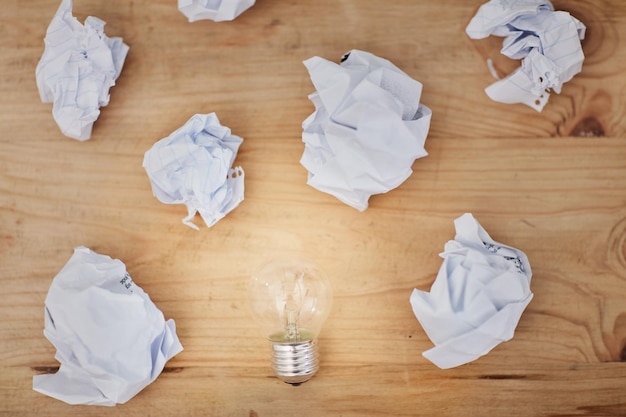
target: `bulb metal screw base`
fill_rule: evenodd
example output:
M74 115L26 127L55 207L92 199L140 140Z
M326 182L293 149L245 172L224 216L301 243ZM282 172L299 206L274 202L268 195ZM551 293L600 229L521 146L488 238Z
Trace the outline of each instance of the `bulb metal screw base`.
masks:
M316 339L294 342L281 342L271 341L272 361L272 368L278 378L285 382L296 386L309 380L319 369L319 362L318 345Z

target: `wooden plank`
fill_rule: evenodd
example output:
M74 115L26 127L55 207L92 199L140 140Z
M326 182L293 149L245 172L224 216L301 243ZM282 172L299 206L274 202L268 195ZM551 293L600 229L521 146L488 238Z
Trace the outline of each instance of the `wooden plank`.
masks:
M24 401L28 401L31 413L42 413L51 417L71 415L92 416L124 415L131 416L186 414L190 416L262 416L285 415L317 416L323 415L368 416L430 416L453 415L479 416L483 415L538 416L571 416L584 415L605 416L622 415L625 406L623 392L624 364L569 365L564 363L538 367L526 366L521 370L511 366L505 371L499 366L484 367L472 365L452 371L442 379L440 370L434 370L431 365L417 365L410 369L405 366L376 365L324 368L308 383L294 388L267 376L264 370L258 368L206 367L169 368L155 382L126 404L114 408L81 406L70 407L29 390L30 369L9 368L3 377L15 381L4 389L4 399L10 410L22 410Z
M288 154L300 146L296 142L283 147L278 141L253 142L251 151L240 156L248 174L246 201L230 215L208 231L190 231L179 223L185 209L165 206L151 200L140 175L123 171L124 158L112 154L100 163L99 183L83 187L73 178L89 176L87 168L74 168L63 174L21 179L9 195L20 202L2 212L3 230L11 230L7 241L18 240L4 254L14 267L4 267L5 299L0 312L6 319L2 328L2 361L8 368L25 370L54 367L53 350L41 336L43 302L50 280L70 255L70 247L82 244L124 260L136 282L145 289L167 316L177 319L178 332L186 349L169 364L174 368L202 368L204 373L227 372L203 383L220 390L254 370L264 382L269 376L266 346L246 310L245 282L253 267L275 253L307 254L315 257L327 268L337 294L335 307L321 338L324 370L334 377L310 382L333 391L336 378L354 381L356 397L379 390L367 378L353 374L355 368L387 373L386 379L425 371L445 385L467 371L437 371L419 355L431 345L409 309L408 298L413 287L428 289L441 262L437 254L453 235L452 219L466 209L473 212L494 238L527 251L534 270L532 288L536 295L520 323L515 338L470 366L481 374L498 375L520 374L535 368L597 366L611 375L614 391L590 384L586 389L593 391L580 403L591 408L620 403L626 383L626 368L621 365L626 327L624 308L626 265L624 255L626 228L626 207L622 193L626 181L623 143L613 139L567 139L487 140L442 139L431 143L430 156L416 163L414 175L397 190L374 198L368 210L362 214L306 186L296 158L279 164L277 153L266 164L251 156L272 148ZM62 205L55 196L55 188L65 186L70 194ZM545 415L542 402L528 407L528 415ZM75 161L104 158L86 150ZM400 402L388 412L407 413L407 403ZM26 162L18 160L5 163L14 172ZM531 384L526 388L540 394L545 387ZM559 405L573 414L576 410L567 404ZM611 401L590 401L598 395ZM241 405L233 400L224 410ZM307 409L330 412L310 404ZM546 371L547 378L557 378L551 371ZM189 383L179 378L184 391ZM479 400L472 405L484 411Z
M0 19L0 285L0 416L182 415L189 416L410 416L537 416L626 415L626 75L626 3L615 0L555 2L556 7L566 9L588 25L585 68L541 112L491 102L482 91L492 80L484 61L490 57L502 73L518 66L499 55L501 40L471 41L462 31L481 1L443 0L435 3L397 0L384 5L370 0L260 2L235 21L188 23L171 1L76 0L75 13L80 20L91 14L106 20L108 36L122 36L132 50L89 141L80 143L62 136L51 116L51 105L39 103L33 72L42 52L44 31L59 3L43 0L28 3L8 2ZM44 299L52 279L79 244L124 261L135 282L147 291L167 318L174 318L185 350L171 361L157 381L126 404L114 408L72 407L32 391L32 375L57 370L53 347L42 335ZM298 162L302 153L301 122L314 108L306 96L314 90L301 61L315 55L335 60L354 47L388 58L424 85L423 102L433 109L433 123L426 146L430 156L416 161L413 174L401 187L370 199L370 207L363 214L306 185L306 172ZM535 296L522 318L513 339L469 365L441 372L419 354L432 346L412 313L408 299L413 288L428 290L440 266L443 244L454 236L453 219L471 211L494 239L522 249L529 255L534 274L531 286ZM312 381L294 389L271 377L266 344L247 311L245 286L249 275L261 262L277 254L312 257L326 268L335 290L335 305L321 336L322 370ZM161 204L153 196L142 163L144 152L195 114L213 112L244 141L236 161L246 170L245 201L211 229L194 231L181 224L186 208Z
M481 2L477 1L449 0L434 3L397 0L383 8L374 1L303 1L288 4L261 2L234 21L220 24L204 21L191 24L166 0L150 2L114 0L104 3L87 0L75 4L75 13L81 20L91 14L106 20L108 36L122 36L131 47L124 71L112 93L111 105L104 109L94 132L94 138L110 141L121 137L157 139L167 134L193 113L216 111L247 139L265 130L264 123L290 132L289 137L299 137L299 124L313 108L305 96L314 90L301 61L315 55L338 61L342 54L353 48L365 50L389 59L425 86L423 101L434 110L431 136L488 137L543 137L575 135L623 136L626 132L625 109L626 87L623 74L626 69L626 49L619 44L626 36L626 4L618 1L598 3L589 1L555 3L557 7L568 10L588 26L584 49L586 57L583 72L567 83L561 95L552 95L549 106L540 114L522 105L508 106L491 102L482 91L493 81L484 61L490 57L501 74L507 74L520 64L500 55L501 38L491 37L484 41L473 41L464 34L465 26ZM24 132L24 114L31 114L47 128L44 132L56 138L62 138L50 116L50 105L38 104L32 72L43 51L42 37L58 2L47 0L33 6L7 7L3 24L8 36L2 40L3 54L0 58L3 74L0 90L6 103L12 103L0 117L3 124L17 132Z

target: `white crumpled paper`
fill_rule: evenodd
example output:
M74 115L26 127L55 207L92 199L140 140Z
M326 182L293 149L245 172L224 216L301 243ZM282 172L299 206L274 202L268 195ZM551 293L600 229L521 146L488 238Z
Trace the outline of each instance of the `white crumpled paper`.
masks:
M209 228L236 207L244 198L244 170L240 167L231 168L243 139L232 134L229 128L221 125L215 113L194 115L180 128L167 137L157 142L145 153L143 165L150 179L153 192L159 201L168 204L183 204L187 205L188 215L183 220L184 224L197 230L199 228L191 221L198 211Z
M178 9L188 18L189 22L201 20L212 20L217 22L224 21L229 21L233 20L255 4L255 0L178 0Z
M33 390L71 404L104 405L113 407L117 403L125 403L157 378L163 369L166 362L183 349L176 334L174 320L165 321L162 313L143 290L134 283L122 262L96 253L85 247L77 247L72 257L52 281L46 300L44 335L58 349L55 358L62 364L56 374L37 375L33 377Z
M308 184L321 191L331 194L343 202L361 211L367 209L369 197L374 194L384 193L398 186L411 175L413 161L427 155L424 145L430 124L431 110L420 103L422 84L407 75L389 61L363 51L353 50L344 56L340 65L316 56L303 62L317 91L309 96L316 109L303 123L302 139L306 146L300 162L308 171Z
M520 68L486 88L487 95L494 101L505 103L523 103L541 112L549 98L549 90L560 93L562 85L581 71L584 57L580 40L584 39L586 28L580 21L563 11L554 11L553 5L548 0L492 0L481 6L466 28L467 35L473 39L481 39L492 35L504 37L501 53L512 59L522 59Z
M129 47L119 38L109 38L103 33L105 22L95 17L88 16L83 26L72 14L72 0L63 0L48 28L45 39L45 49L36 69L36 80L42 102L53 102L53 117L64 135L82 141L90 138L93 125L100 113L100 107L109 105L109 90L115 83L121 72Z
M429 292L414 289L410 299L414 314L435 346L422 355L439 367L445 369L465 364L486 354L498 344L511 339L521 315L533 296L530 290L531 270L527 257L522 251L494 241L474 218L471 214L467 213L455 220L456 235L454 240L447 243L441 256L445 259Z

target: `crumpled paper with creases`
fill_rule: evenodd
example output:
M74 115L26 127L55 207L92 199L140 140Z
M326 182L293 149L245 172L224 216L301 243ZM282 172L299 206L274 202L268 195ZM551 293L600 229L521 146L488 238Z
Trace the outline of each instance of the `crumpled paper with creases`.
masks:
M45 303L45 337L58 349L55 357L61 364L57 373L33 376L33 390L71 404L101 405L110 406L126 402L157 378L163 369L166 362L183 349L176 334L175 324L172 319L165 321L162 313L139 286L135 284L121 261L96 253L85 247L76 247L73 255L52 282Z
M414 290L410 298L414 314L435 346L422 355L442 369L454 367L470 362L486 354L500 343L511 339L522 313L533 297L530 287L532 272L526 255L521 251L494 241L474 218L470 213L455 219L456 237L447 243L441 255L444 261L429 292Z
M72 14L72 0L63 0L48 28L45 39L45 49L36 69L36 80L42 102L53 102L53 117L64 135L81 141L88 140L91 136L93 125L100 113L100 107L108 105L110 97L108 92L120 75L129 47L119 38L108 38L104 33L105 22L93 16L88 16L83 26Z
M308 184L321 191L331 194L343 202L361 211L368 207L368 200L371 195L384 193L400 185L411 175L413 161L427 155L424 145L430 125L431 113L429 108L420 103L422 84L410 77L389 61L359 50L353 50L345 55L340 65L316 56L303 62L317 91L309 96L316 110L304 121L302 138L305 148L300 162L308 171Z
M229 128L221 125L215 113L194 115L180 128L165 138L157 142L145 153L143 165L150 179L153 192L159 201L168 204L183 204L187 205L188 215L183 220L184 224L198 230L192 220L197 212L209 228L240 204L244 197L244 170L239 166L231 168L243 139L232 134Z
M502 54L512 59L522 59L520 68L486 88L485 92L494 101L505 103L523 103L541 112L549 98L551 90L560 93L563 84L571 79L581 71L584 58L581 42L584 38L586 29L583 23L564 11L555 11L553 5L548 0L492 0L481 6L466 28L467 35L473 39L481 39L492 35L504 37Z
M178 9L188 18L189 22L201 20L212 20L217 22L224 21L229 21L233 20L255 4L255 0L178 0Z

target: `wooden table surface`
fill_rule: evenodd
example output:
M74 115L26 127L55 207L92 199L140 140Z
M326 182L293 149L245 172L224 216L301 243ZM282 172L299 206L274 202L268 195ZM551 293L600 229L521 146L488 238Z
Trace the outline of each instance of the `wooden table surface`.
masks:
M89 141L82 143L63 136L52 118L51 105L39 102L34 69L42 54L45 31L58 6L58 0L18 1L4 1L0 19L0 390L0 416L432 416L626 416L626 3L621 0L555 1L555 8L568 10L587 25L584 69L539 113L525 106L494 103L482 92L493 80L484 61L490 57L503 75L520 65L500 55L501 37L473 42L463 30L483 0L396 1L352 0L260 1L233 22L187 22L172 0L75 0L74 13L82 22L89 14L107 21L106 35L123 37L131 52ZM55 350L43 335L45 297L53 278L80 244L124 262L136 283L145 290L167 318L174 318L184 351L171 360L157 380L124 405L114 407L72 406L32 391L32 375L56 371ZM315 90L301 61L316 55L336 61L350 49L361 49L388 59L424 85L422 101L434 111L426 147L430 155L415 162L413 175L397 189L370 199L370 208L362 213L306 185L306 170L300 165L302 121L314 110L306 96ZM494 239L526 251L534 271L531 287L535 297L522 317L513 339L472 363L442 371L420 355L432 345L412 313L408 299L414 287L428 291L441 264L443 245L454 236L453 220L465 212L472 212ZM329 274L335 293L333 310L320 336L322 367L312 380L295 389L275 379L269 368L267 345L247 311L245 286L252 269L274 255L303 256L318 262ZM222 123L244 139L236 161L246 170L244 202L214 226L196 231L184 226L185 206L161 204L153 195L142 163L144 152L195 114L216 112Z

